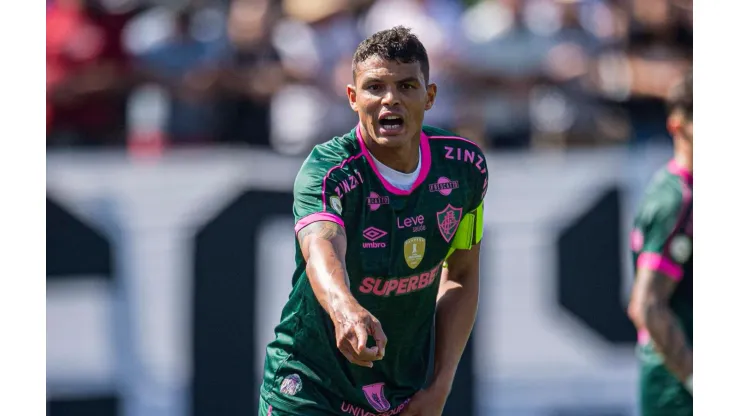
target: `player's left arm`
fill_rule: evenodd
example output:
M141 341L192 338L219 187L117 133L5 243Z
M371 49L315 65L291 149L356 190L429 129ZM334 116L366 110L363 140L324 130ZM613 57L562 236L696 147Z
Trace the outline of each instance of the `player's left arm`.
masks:
M434 370L431 386L446 397L451 388L458 365L471 333L477 315L479 294L480 258L480 245L483 235L483 226L484 202L488 184L488 174L485 157L481 155L482 165L480 169L473 170L470 184L475 189L466 212L459 225L451 245L452 252L448 256L441 275L437 299Z
M479 294L479 276L480 242L467 249L456 250L447 258L447 267L442 271L437 301L434 368L432 386L447 394L451 388L460 359L470 336L477 314Z
M476 243L468 249L455 250L447 259L447 266L442 272L437 302L435 343L434 372L430 385L413 396L408 405L400 416L412 416L441 415L450 392L459 362L468 340L477 314L479 286L479 262L480 244Z
M441 274L436 306L435 329L434 369L432 379L428 387L416 393L400 416L412 416L441 415L452 386L459 362L469 339L477 315L479 294L480 256L480 244L483 234L483 201L487 192L488 178L485 157L481 154L481 160L473 172L469 183L475 190L469 203L466 214L462 218L454 236Z

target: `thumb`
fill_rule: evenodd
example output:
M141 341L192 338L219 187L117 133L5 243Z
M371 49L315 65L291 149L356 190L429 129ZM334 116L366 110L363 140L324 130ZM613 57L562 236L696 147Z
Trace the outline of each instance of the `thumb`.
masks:
M380 357L384 357L385 353L385 349L387 344L387 337L382 328L382 326L378 320L375 318L372 322L372 334L376 344L378 348L378 352Z

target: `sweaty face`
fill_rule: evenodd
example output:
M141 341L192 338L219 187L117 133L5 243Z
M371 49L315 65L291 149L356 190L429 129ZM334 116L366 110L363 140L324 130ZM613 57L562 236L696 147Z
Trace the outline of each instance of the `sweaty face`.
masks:
M403 63L383 60L377 57L372 57L356 65L355 84L348 86L347 93L352 109L358 113L360 122L369 138L381 146L398 147L410 143L421 131L425 111L431 108L436 94L436 87L433 83L427 86L419 62Z

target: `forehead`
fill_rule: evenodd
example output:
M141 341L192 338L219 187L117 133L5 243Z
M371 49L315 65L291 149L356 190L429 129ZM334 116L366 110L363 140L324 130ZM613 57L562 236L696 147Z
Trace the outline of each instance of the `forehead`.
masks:
M421 82L423 78L420 62L404 63L392 60L385 60L377 56L373 56L357 64L355 75L358 82L368 78L375 78L392 80L395 79L402 79L410 77L416 78Z

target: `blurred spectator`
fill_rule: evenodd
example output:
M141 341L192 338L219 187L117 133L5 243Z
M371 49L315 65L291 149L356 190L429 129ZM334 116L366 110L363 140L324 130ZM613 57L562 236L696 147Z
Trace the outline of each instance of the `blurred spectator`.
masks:
M136 57L144 80L164 86L169 93L169 111L165 129L165 133L169 140L176 144L206 142L214 140L216 131L215 92L218 64L218 57L214 37L204 39L197 35L194 19L203 11L202 6L191 2L175 12L173 31L167 39Z
M218 121L218 140L222 142L237 143L245 143L261 146L269 146L271 134L270 118L270 105L272 97L285 85L286 77L280 58L270 39L276 12L267 0L232 0L227 25L227 37L220 53L218 86L220 94L217 107Z
M693 44L693 30L691 17L691 2L680 0L658 0L647 2L635 0L613 2L629 16L627 40L602 54L594 66L594 80L598 94L614 107L625 111L629 119L632 131L631 139L637 143L653 140L669 140L664 121L666 116L663 104L668 90L691 64Z
M138 11L138 1L120 1L110 4L95 0L55 0L47 9L47 143L51 146L74 145L107 145L124 143L125 133L125 103L130 84L129 57L122 46L121 38L124 26Z
M530 104L533 146L551 146L598 145L610 140L626 140L624 129L601 129L602 121L612 117L588 88L587 78L591 64L608 45L615 24L615 17L601 0L582 2L575 0L541 0L530 3L529 23L539 34L548 36L552 41L542 64L544 78L532 91ZM546 1L550 5L553 18L547 19L541 6Z
M559 25L557 13L552 2L538 2L537 8L527 8L527 2L520 0L483 0L466 10L462 18L462 30L465 35L464 42L460 46L462 53L460 86L464 89L465 102L460 103L460 111L465 123L477 126L480 135L495 148L525 148L529 146L531 133L530 91L537 81L544 76L543 67L547 53L554 42L549 36L536 33L541 28L536 24L540 22L550 26ZM544 27L551 34L553 29ZM537 17L531 17L533 13L537 13Z
M649 140L657 136L668 137L664 121L667 115L663 103L669 89L690 65L692 54L693 37L689 26L690 22L678 18L683 11L678 2L667 0L655 0L648 2L631 0L633 15L628 53L632 78L630 90L634 98L629 107L632 118L637 128L635 138L639 141Z
M346 95L346 85L352 82L351 59L355 49L362 39L359 34L353 6L348 0L282 0L283 17L276 25L273 42L294 82L279 92L272 103L273 146L283 152L296 153L307 151L315 143L325 141L335 135L343 134L357 121L356 116L349 107Z

